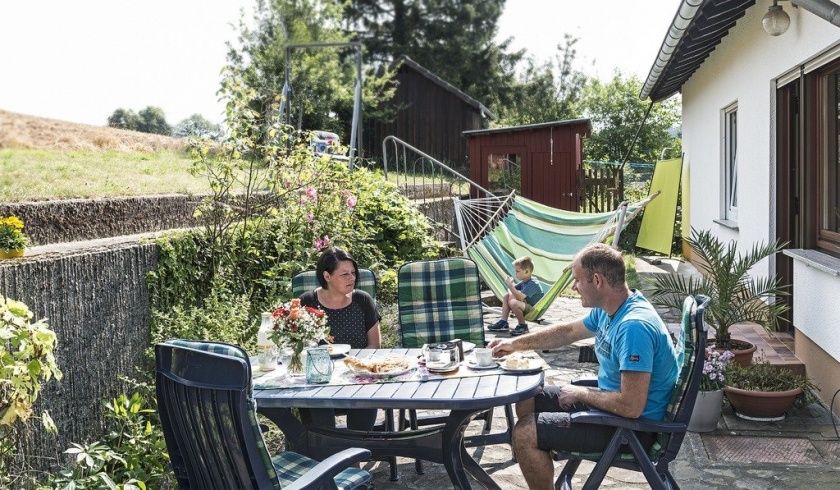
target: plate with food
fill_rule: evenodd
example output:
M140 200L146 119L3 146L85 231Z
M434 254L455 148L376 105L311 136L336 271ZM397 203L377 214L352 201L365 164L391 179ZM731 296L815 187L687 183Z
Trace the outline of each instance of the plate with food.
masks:
M350 344L327 344L326 346L330 356L334 358L342 356L348 354L351 348Z
M404 374L414 369L415 365L413 361L406 357L399 357L395 356L376 359L360 359L353 356L346 356L343 361L348 370L356 374L377 377L390 377Z
M509 356L500 363L501 370L513 373L527 373L538 372L542 370L545 362L541 359L527 357Z

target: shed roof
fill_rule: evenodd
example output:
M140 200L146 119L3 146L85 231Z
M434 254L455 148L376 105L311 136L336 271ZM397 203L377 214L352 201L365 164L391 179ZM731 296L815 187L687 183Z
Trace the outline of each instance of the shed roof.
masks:
M444 80L406 55L401 55L394 63L394 68L398 68L403 65L407 66L411 68L446 90L452 93L469 105L479 110L484 118L485 116L491 119L495 119L495 115L485 106L480 102L465 93L450 83Z
M562 126L580 124L586 124L588 129L591 129L591 121L587 118L579 118L581 119L563 120L525 125L495 128L464 131L462 134L466 136L472 136L508 132L513 132Z
M645 99L649 97L654 101L664 100L680 90L683 84L688 80L726 35L748 8L755 4L755 0L682 0L660 48L659 52L640 93L640 98Z

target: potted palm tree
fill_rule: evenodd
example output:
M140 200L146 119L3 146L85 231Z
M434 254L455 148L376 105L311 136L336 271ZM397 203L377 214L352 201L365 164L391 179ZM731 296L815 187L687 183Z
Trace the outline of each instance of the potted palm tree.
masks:
M738 252L735 241L724 244L707 230L699 231L693 229L687 241L693 253L699 260L697 266L703 275L699 277L664 274L654 278L651 300L655 305L679 310L686 295L708 295L712 300L706 308L706 320L715 330L714 344L716 349L732 351L735 355L734 361L744 367L751 363L755 346L747 341L731 338L730 329L735 324L745 322L756 322L769 330L774 328L788 307L776 298L787 294L786 289L776 277L753 278L748 275L749 270L764 259L772 257L785 246L779 242L757 244L744 253Z

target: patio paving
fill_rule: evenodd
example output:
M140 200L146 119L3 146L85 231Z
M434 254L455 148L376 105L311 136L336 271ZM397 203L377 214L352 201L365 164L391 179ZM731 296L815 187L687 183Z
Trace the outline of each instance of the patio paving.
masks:
M804 408L792 410L784 421L772 423L753 422L740 419L726 405L716 431L706 434L689 433L671 469L682 489L730 488L747 489L789 488L840 489L840 442L827 409L818 403ZM367 463L366 467L374 474L376 489L447 489L452 487L443 465L424 462L424 475L416 475L413 460L399 458L400 481L390 482L388 465L380 462ZM592 344L590 339L541 354L551 367L546 373L546 384L561 384L578 377L595 375L597 364L578 361L581 346ZM512 461L510 447L505 444L467 450L503 488L518 489L527 487L517 464ZM554 322L571 320L582 316L588 310L581 307L578 299L560 297L554 303L540 324L530 324L532 331L541 329ZM626 470L610 469L602 488L640 489L649 488L642 474ZM643 281L645 276L656 273L696 273L691 267L673 260L663 260L661 265L653 266L639 261L638 269ZM594 465L585 461L580 467L574 480L575 487L580 488ZM498 409L494 413L493 431L502 431L505 427L503 412ZM498 309L486 308L484 320L487 326L498 319ZM779 358L788 356L775 340L767 339L768 344L781 351ZM472 422L467 433L479 433L482 423ZM555 476L566 462L562 461L555 464ZM476 488L482 488L478 482L473 482ZM488 340L495 337L488 331Z

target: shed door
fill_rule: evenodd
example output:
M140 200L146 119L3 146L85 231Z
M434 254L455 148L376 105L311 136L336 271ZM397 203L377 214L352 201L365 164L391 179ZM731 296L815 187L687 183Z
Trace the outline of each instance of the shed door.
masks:
M579 204L578 189L578 170L573 152L554 152L553 156L548 152L530 152L528 157L530 164L523 171L523 185L522 194L529 198L552 207L574 211L578 211Z

